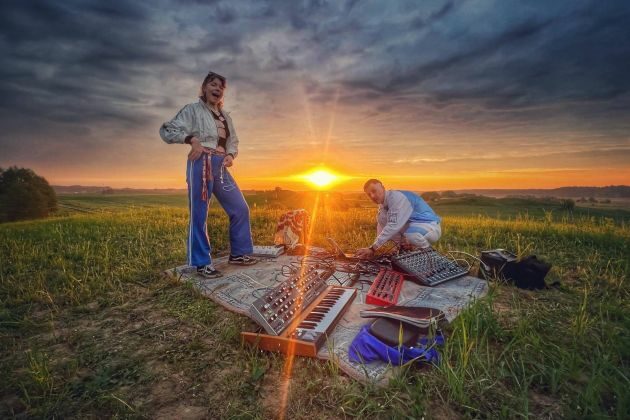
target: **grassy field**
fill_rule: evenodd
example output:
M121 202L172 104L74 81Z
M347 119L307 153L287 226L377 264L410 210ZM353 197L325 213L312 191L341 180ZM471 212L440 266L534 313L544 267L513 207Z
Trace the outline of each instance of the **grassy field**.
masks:
M562 214L558 209L498 204L488 213L489 203L444 204L435 206L444 217L440 250L458 249L475 254L484 249L503 247L525 254L534 253L555 265L548 279L562 282L559 288L536 292L523 291L510 286L493 284L489 296L468 309L448 327L442 365L435 368L405 368L385 389L358 383L340 374L334 364L303 358L296 359L290 379L283 372L283 356L258 352L240 345L239 333L251 323L247 318L225 311L184 284L176 284L160 276L161 271L184 262L187 219L185 196L116 197L70 197L61 199L65 213L49 220L0 224L0 417L145 418L163 417L212 418L272 418L281 415L278 389L288 382L287 418L520 418L628 418L630 414L630 289L628 285L630 241L627 213L602 209L596 214ZM319 211L313 240L322 246L326 236L333 236L346 249L369 244L373 236L374 208L351 208L345 211ZM256 243L269 243L281 210L269 202L252 201L252 229ZM215 203L209 214L209 234L218 253L227 250L227 219Z
M506 220L526 217L543 218L555 221L572 221L591 217L609 219L616 223L630 223L630 203L626 202L605 205L599 204L577 206L571 213L562 209L560 200L556 199L495 198L479 196L476 197L462 197L451 199L442 199L430 205L440 214L448 216L479 215ZM63 216L79 213L106 212L146 208L167 207L187 208L187 195L182 194L117 194L113 195L93 194L59 195L60 208L59 215ZM286 191L276 193L270 191L245 195L251 208L258 207L279 209L288 208L313 208L315 197L314 193L305 193ZM362 194L334 194L322 194L318 201L330 208L342 209L359 208L372 208L373 204Z

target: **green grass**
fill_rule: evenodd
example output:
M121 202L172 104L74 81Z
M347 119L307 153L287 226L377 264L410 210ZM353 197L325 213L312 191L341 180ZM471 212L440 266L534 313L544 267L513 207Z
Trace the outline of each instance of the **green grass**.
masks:
M175 417L184 413L201 417L268 418L279 416L280 404L277 389L282 386L284 357L240 346L239 333L251 323L247 318L223 310L187 285L174 283L161 276L161 271L185 260L186 208L152 198L145 208L123 199L110 197L89 201L99 213L77 214L39 221L0 225L0 417ZM297 357L288 389L286 418L444 418L465 417L516 418L520 417L627 418L630 414L630 290L628 286L630 229L624 220L611 216L550 217L546 214L511 214L511 207L498 208L506 219L459 213L445 215L440 250L458 249L476 254L481 249L504 247L522 254L534 253L554 264L549 280L560 280L561 287L538 292L523 291L507 285L493 285L489 296L469 308L448 327L442 365L436 368L406 368L385 388L363 385L346 377L331 363ZM315 242L324 245L326 236L334 236L346 249L369 244L374 234L374 209L353 208L347 211L319 211L315 231ZM257 243L270 243L280 210L257 206L252 209L252 229ZM209 215L209 233L217 253L227 250L227 217L214 205Z
M630 211L626 208L612 208L576 206L572 211L567 211L562 208L561 200L549 198L495 198L478 196L480 197L467 197L451 199L443 199L430 205L441 215L450 216L477 214L494 218L505 219L515 219L526 217L557 221L571 221L588 218L598 219L604 218L616 223L630 223Z
M589 218L599 219L604 218L618 224L630 222L630 211L623 207L586 207L578 206L571 212L562 209L560 200L548 198L496 198L479 196L439 200L430 204L441 216L479 215L506 220L511 220L525 217L558 221L571 221ZM170 193L168 194L79 194L59 196L60 209L57 215L64 216L80 213L104 212L165 207L188 208L186 193ZM316 196L312 193L305 193L286 191L276 193L272 191L246 195L246 199L250 207L275 208L273 209L312 208ZM370 208L374 206L364 195L331 193L321 195L319 203L329 208L343 209L356 208ZM219 206L215 201L210 205Z
M102 212L163 207L187 208L187 195L183 193L179 194L118 194L114 195L100 194L85 194L63 195L58 195L59 209L59 215L64 216L79 213Z

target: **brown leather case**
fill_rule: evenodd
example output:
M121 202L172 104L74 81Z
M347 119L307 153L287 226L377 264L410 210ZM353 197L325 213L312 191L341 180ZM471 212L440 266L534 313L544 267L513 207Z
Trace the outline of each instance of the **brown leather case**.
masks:
M361 311L361 317L377 317L388 316L392 318L399 316L414 318L420 320L440 320L444 317L444 313L438 309L422 307L394 306L387 307L380 307L372 309L368 309Z

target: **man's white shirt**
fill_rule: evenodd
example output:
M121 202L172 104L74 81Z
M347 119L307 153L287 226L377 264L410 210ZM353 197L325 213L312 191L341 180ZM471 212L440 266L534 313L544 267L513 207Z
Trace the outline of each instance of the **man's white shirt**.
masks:
M372 248L378 248L401 232L403 228L408 222L413 211L413 207L411 203L402 192L395 190L386 190L384 202L380 205L377 217L377 237Z

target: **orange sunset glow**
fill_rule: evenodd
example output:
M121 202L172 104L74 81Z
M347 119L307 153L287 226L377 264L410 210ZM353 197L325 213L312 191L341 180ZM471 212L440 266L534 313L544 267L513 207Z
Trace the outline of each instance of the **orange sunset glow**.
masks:
M354 162L344 163L331 158L335 169L319 165L313 166L310 158L296 155L289 166L281 159L271 164L254 159L243 152L230 169L242 189L271 189L277 186L288 189L303 190L307 189L345 191L361 190L363 183L370 178L378 178L392 187L419 190L434 190L488 188L554 188L571 185L596 186L630 184L630 168L623 167L619 158L613 158L608 163L594 161L592 167L555 168L531 164L532 168L510 169L514 162L519 162L517 158L508 159L504 163L496 162L483 171L475 161L474 155L470 156L470 166L464 163L432 162L414 166L402 163L359 165ZM38 168L53 185L83 185L110 186L114 188L134 187L139 188L185 188L185 165L179 155L177 161L169 165L160 165L158 169L152 167L143 169L121 168L113 172L104 168L105 163L99 163L97 168L85 167L77 173L71 168L53 168L45 161L40 164L33 162L28 166ZM169 149L167 145L162 146L158 144L158 148ZM339 150L337 156L348 152ZM371 156L365 156L366 162L371 160ZM186 150L178 149L178 154Z
M325 167L318 168L315 168L307 172L298 175L290 176L289 179L298 180L304 182L312 188L319 190L327 190L340 183L350 179L351 177L333 172Z

